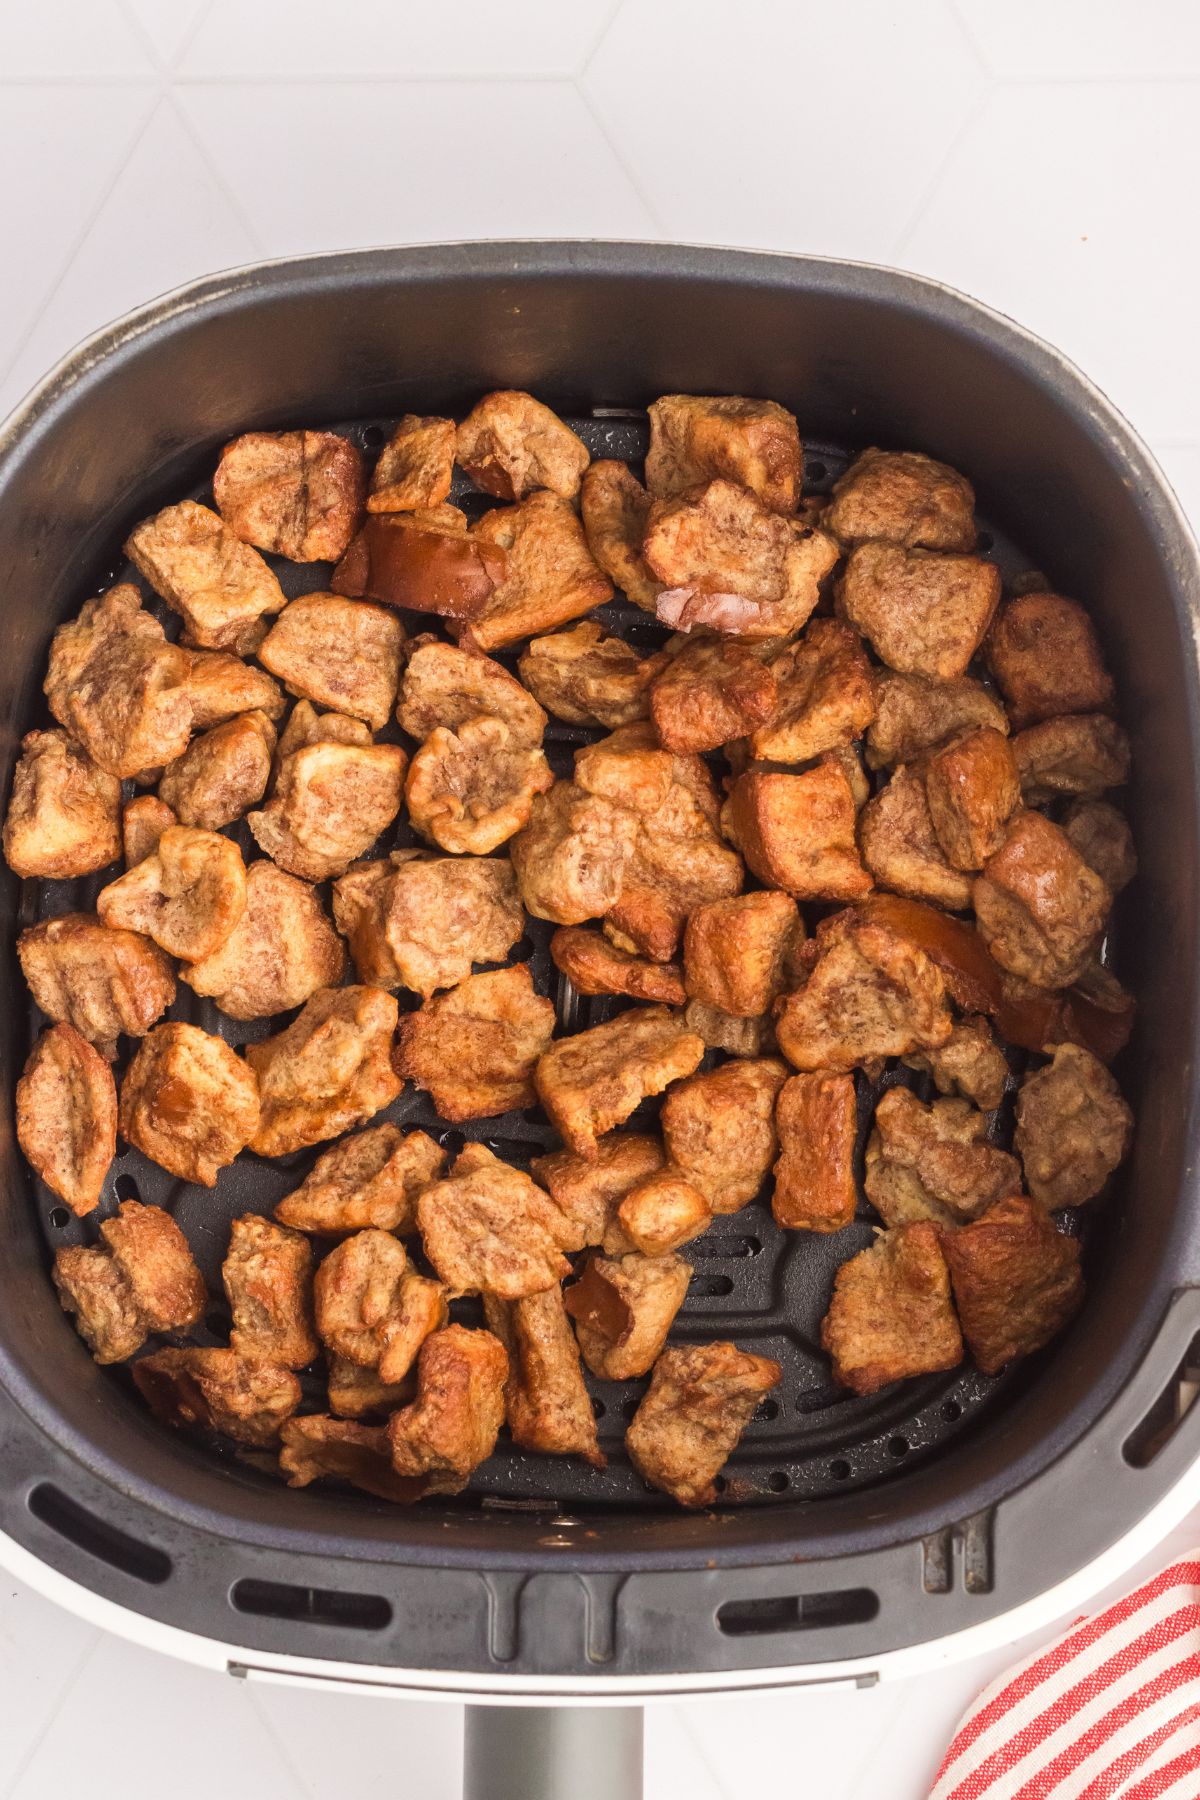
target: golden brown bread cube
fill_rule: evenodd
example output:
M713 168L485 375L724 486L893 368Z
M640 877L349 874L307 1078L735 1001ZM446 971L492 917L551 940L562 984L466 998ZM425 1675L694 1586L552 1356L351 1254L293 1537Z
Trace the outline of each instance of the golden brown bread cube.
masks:
M348 939L360 978L380 987L404 987L426 997L438 988L451 987L471 974L473 963L502 962L525 929L514 869L505 858L438 857L406 849L383 861L355 865L334 884L334 919Z
M893 1087L880 1098L866 1152L865 1192L888 1226L898 1226L923 1218L948 1227L979 1216L990 1204L1022 1189L1018 1160L987 1141L987 1117L962 1099L941 1099L926 1107L907 1088Z
M802 762L861 736L874 718L876 707L876 680L858 633L839 619L819 618L812 620L801 638L781 651L769 665L777 686L776 708L766 720L749 734L750 754L764 761Z
M635 949L654 960L667 962L676 954L688 915L700 904L740 892L745 877L739 856L722 843L716 828L718 809L713 778L700 756L662 750L651 724L627 726L576 752L575 783L637 818L632 845L621 866L619 892L605 913L609 934L622 948ZM610 845L604 865L606 871L620 852Z
M946 1096L961 1095L986 1112L998 1107L1003 1099L1008 1073L1007 1060L984 1017L968 1017L956 1023L950 1037L939 1047L909 1054L903 1059L908 1066L932 1075L938 1092Z
M39 1036L16 1087L16 1132L21 1151L43 1181L80 1217L95 1208L116 1148L117 1096L110 1065L70 1024L58 1023Z
M411 512L370 514L329 579L332 592L426 612L457 620L477 618L504 577L507 559L503 550L470 534L465 515L457 508L444 504Z
M32 731L23 738L3 830L3 855L14 873L24 878L65 879L94 872L117 860L120 850L120 782L97 765L80 745L73 743L63 730Z
M192 710L192 730L201 731L240 713L255 710L263 712L274 722L279 719L286 707L285 697L276 682L263 670L244 661L237 656L224 651L185 650L186 664L181 685ZM158 764L172 759L160 756L153 759Z
M1137 872L1137 862L1132 833L1127 820L1119 810L1104 800L1081 798L1072 802L1062 822L1062 828L1084 861L1098 873L1114 896L1122 891L1134 878Z
M993 695L977 681L965 676L946 680L883 669L876 677L877 711L867 730L866 761L872 769L914 762L926 752L969 730L985 727L1006 733L1009 725L1004 709Z
M418 1391L416 1401L392 1415L386 1427L396 1474L423 1478L425 1493L454 1494L464 1488L473 1470L491 1454L504 1416L504 1386L508 1373L508 1360L502 1344L491 1332L450 1325L432 1335L422 1347L418 1363Z
M384 1124L353 1134L321 1154L300 1186L275 1205L275 1217L283 1225L320 1235L337 1235L373 1228L401 1234L414 1233L417 1227L417 1201L422 1190L437 1179L445 1168L446 1152L423 1131L405 1133L393 1124Z
M397 745L319 742L304 746L281 758L274 793L262 810L250 813L247 823L260 848L290 874L315 882L342 875L352 862L363 855L401 810L406 753Z
M604 1240L606 1254L622 1254L632 1249L650 1257L665 1255L702 1234L712 1221L715 1209L707 1194L670 1164L635 1185L620 1201L612 1224Z
M169 960L150 939L131 931L111 929L89 914L66 914L29 928L18 939L17 952L22 972L38 1007L52 1020L69 1023L110 1061L116 1056L118 1035L143 1036L175 998L175 981Z
M268 1017L298 1007L320 989L337 985L345 973L346 961L343 943L328 920L316 889L279 869L269 860L259 859L246 870L246 908L231 934L213 954L181 968L179 977L199 995L211 997L228 1016L243 1020Z
M469 976L449 991L432 996L418 1010L401 1017L393 1059L397 1074L429 1092L441 1117L452 1122L490 1116L535 1104L534 1068L549 1046L555 1023L554 1003L535 992L529 964L520 964Z
M593 559L579 520L568 501L541 489L514 506L490 511L473 527L473 542L502 550L506 556L505 573L479 613L463 628L462 641L488 652L546 632L578 618L612 597L612 582Z
M1022 797L1028 806L1038 806L1067 794L1093 798L1127 781L1131 762L1128 735L1108 716L1098 713L1059 717L1038 723L1018 733L1012 741L1012 752L1018 772Z
M665 1148L670 1162L710 1200L714 1213L725 1214L739 1210L758 1194L779 1148L774 1125L775 1100L787 1076L787 1068L778 1058L738 1059L683 1081L668 1094L660 1114Z
M927 801L937 838L948 861L958 870L977 870L999 849L1007 821L1022 799L1014 748L1004 734L990 728L979 728L946 745L929 758L924 768Z
M1010 820L1004 843L973 883L973 900L980 932L993 958L1008 972L1043 989L1066 987L1078 978L1099 942L1111 905L1112 895L1098 874L1085 863L1063 831L1040 813L1020 811Z
M279 582L265 561L215 512L187 499L139 523L124 545L126 554L158 595L183 619L186 640L192 647L229 650L241 654L253 651L266 633L265 616L281 611L286 601Z
M836 482L824 518L827 528L848 546L876 539L936 551L970 551L975 547L974 492L968 480L953 469L919 452L888 452L874 447L863 452Z
M101 1245L58 1251L52 1273L63 1307L76 1315L76 1326L99 1363L122 1361L134 1354L150 1331L187 1331L199 1320L207 1300L204 1284L185 1237L173 1219L162 1209L132 1201L120 1202L116 1215L100 1224Z
M404 415L381 450L370 480L367 508L369 512L409 511L436 507L446 499L451 487L455 454L456 430L452 420L437 416Z
M1073 600L1045 591L1021 594L1008 602L997 616L987 644L988 663L1003 694L1014 726L1019 729L1059 715L1108 710L1114 701L1114 682L1105 667L1095 630L1085 609Z
M394 1503L412 1504L428 1490L425 1480L398 1475L392 1467L390 1439L385 1425L372 1426L318 1414L288 1419L282 1426L279 1463L290 1487L302 1488L321 1478L341 1479L369 1494Z
M578 1346L564 1306L562 1291L556 1286L518 1300L505 1301L486 1295L483 1303L486 1325L504 1347L509 1362L504 1392L506 1417L515 1444L544 1454L581 1455L595 1467L604 1468L606 1461L598 1446L595 1417L582 1374Z
M515 1300L558 1283L571 1267L562 1253L562 1240L572 1235L561 1213L546 1193L521 1171L501 1161L483 1145L473 1144L461 1151L448 1176L426 1188L418 1199L418 1222L427 1257L452 1295L480 1292Z
M230 1348L165 1348L138 1360L131 1372L134 1383L156 1418L173 1428L194 1427L223 1434L248 1447L266 1448L274 1444L301 1402L301 1386L293 1373L257 1359L243 1358Z
M971 902L971 879L950 864L935 831L923 769L898 766L888 782L863 808L859 822L859 843L863 862L880 887L905 896L957 911L968 909Z
M714 638L698 637L685 643L655 680L650 691L650 713L661 745L676 752L702 752L715 749L753 730L773 714L778 697L775 677L759 655L746 644Z
M650 714L650 686L667 661L662 652L642 657L628 641L608 634L596 623L585 620L567 630L533 639L519 659L520 680L550 714L569 723L599 725L613 728L647 719Z
M483 716L501 721L508 729L513 743L532 748L540 745L547 721L546 714L517 679L497 661L478 652L431 638L421 638L414 642L404 670L397 713L398 722L410 735L423 740L438 726L457 732L469 722Z
M232 1162L259 1130L259 1103L255 1075L223 1040L179 1021L158 1025L144 1038L124 1076L119 1096L119 1127L124 1137L153 1161L184 1180L214 1187L219 1170Z
M785 985L790 955L803 938L803 927L795 900L788 894L767 888L698 906L689 917L684 937L684 980L688 996L739 1018L754 1019L767 1012Z
M736 1447L759 1404L783 1379L779 1362L743 1351L730 1341L720 1340L704 1344L671 1347L658 1360L648 1389L626 1433L625 1444L633 1465L643 1478L689 1508L709 1506L717 1499L716 1476Z
M980 1370L993 1375L1013 1359L1041 1348L1069 1322L1083 1300L1084 1285L1079 1266L1080 1240L1056 1232L1044 1209L1018 1194L1002 1200L972 1224L940 1235L964 1338Z
M578 495L581 478L591 458L586 446L552 410L523 390L502 390L484 395L458 427L455 458L478 488L504 501L519 501L536 489L548 489L566 501Z
M278 616L257 652L258 658L292 694L365 721L378 731L388 723L396 697L405 632L398 618L388 608L321 591L293 599Z
M213 481L215 505L240 540L293 561L337 561L357 528L365 497L365 475L359 450L347 439L329 431L294 430L280 433L250 432L233 440L223 449Z
M740 1017L703 1001L691 999L684 1010L684 1023L702 1038L707 1048L716 1049L738 1056L757 1056L775 1048L774 1026L769 1013L748 1017Z
M997 567L977 557L905 549L899 545L875 542L859 545L848 558L838 591L839 613L861 632L883 662L896 671L944 679L962 676L984 637L1000 599L1001 577Z
M232 1221L228 1250L222 1265L222 1280L232 1311L231 1347L238 1356L284 1368L302 1368L313 1360L319 1349L313 1318L313 1250L306 1236L259 1216L250 1213Z
M853 1221L858 1198L853 1163L857 1126L856 1092L852 1075L815 1073L792 1075L778 1091L775 1119L780 1153L774 1167L773 1215L780 1227L828 1233L842 1229Z
M1029 1194L1046 1208L1077 1206L1094 1198L1128 1153L1133 1131L1133 1115L1112 1075L1094 1055L1078 1045L1063 1043L1055 1049L1052 1061L1025 1079L1017 1096L1014 1147L1021 1158Z
M844 929L829 935L805 984L778 1004L776 1032L780 1049L793 1065L804 1072L874 1067L882 1058L937 1048L948 1040L953 1026L944 982L938 967L924 951L883 924L851 916Z
M653 615L662 584L653 576L641 552L652 498L625 464L611 459L593 462L584 474L581 491L581 513L589 549L597 564L631 602Z
M719 476L748 489L769 509L780 514L793 514L799 501L802 477L802 453L796 418L776 402L735 396L708 397L676 394L663 396L649 407L650 444L646 459L646 484L654 497L669 496Z
M330 1412L341 1419L361 1420L386 1416L411 1399L415 1390L415 1380L410 1373L400 1382L386 1383L381 1380L377 1371L332 1354L328 1359L327 1392ZM386 1459L390 1469L390 1451Z
M320 991L311 997L293 1022L277 1035L246 1046L246 1059L258 1079L262 1119L251 1146L258 1155L277 1156L338 1135L365 1123L399 1095L402 1085L391 1068L390 1052L398 1015L396 998L372 986L355 985Z
M832 1359L834 1380L858 1394L871 1394L895 1381L955 1367L963 1358L963 1343L950 1294L950 1280L936 1227L925 1220L880 1233L873 1244L843 1264L837 1271L830 1306L821 1325L821 1343Z
M381 1380L390 1385L400 1382L409 1372L426 1337L446 1324L447 1306L443 1286L411 1269L403 1246L387 1231L370 1228L347 1237L321 1261L313 1284L317 1332L328 1350L351 1362L377 1370Z
M672 1081L691 1074L702 1060L705 1046L700 1038L686 1030L677 1014L660 1005L630 1009L617 1017L571 1037L552 1042L535 1069L536 1092L552 1122L570 1149L589 1158L597 1153L597 1138L627 1120L644 1098L662 1092Z
M632 1379L646 1374L656 1361L688 1289L693 1268L675 1253L652 1258L630 1251L618 1257L591 1256L578 1279L564 1290L565 1308L575 1322L576 1335L585 1362L592 1373L605 1380Z
M314 745L333 744L368 746L374 741L370 727L362 720L333 712L318 713L310 701L301 700L294 705L278 740L275 756L275 772L277 776L286 758L303 748Z
M550 940L550 954L557 968L568 977L577 992L584 995L617 994L673 1006L682 1006L687 999L681 970L674 964L652 962L623 950L612 943L600 932L579 927L560 927Z
M688 631L701 625L750 640L788 636L804 625L818 603L821 582L838 560L839 550L834 538L793 518L771 511L748 490L725 480L716 480L651 504L644 543L645 561L664 588L656 602L657 618L677 630Z
M664 1163L663 1149L656 1139L643 1135L613 1132L599 1140L594 1158L563 1150L532 1159L530 1172L548 1191L565 1223L559 1239L564 1250L571 1251L602 1245L619 1204L629 1192L659 1171Z
M735 778L722 813L722 826L756 876L768 887L782 889L804 899L851 900L863 897L874 884L860 859L856 837L856 812L853 792L841 767L831 759L801 774L749 771Z
M126 869L132 868L156 850L164 831L179 822L173 810L155 795L146 794L137 796L125 805L122 812L122 841Z
M250 712L233 717L194 739L182 756L166 768L159 785L159 798L171 807L181 825L215 832L230 824L263 799L270 778L276 735L272 722L262 712Z
M542 749L514 736L509 727L498 718L482 716L470 719L456 731L437 726L413 756L404 787L410 823L424 837L451 853L484 855L497 848L529 823L533 799L553 786L554 778Z
M544 794L533 799L528 825L510 840L509 853L525 907L533 916L569 926L602 916L619 900L626 872L639 834L638 815L569 781L559 780Z
M96 909L105 926L143 933L170 954L193 962L211 955L224 944L246 910L246 874L240 850L232 840L214 832L178 826L165 829L156 850L97 894Z
M142 608L140 592L131 584L122 584L87 602L76 618L59 626L52 639L44 688L52 714L103 771L120 780L174 759L184 751L195 722L194 704L185 685L191 672L188 652L167 642L161 624Z

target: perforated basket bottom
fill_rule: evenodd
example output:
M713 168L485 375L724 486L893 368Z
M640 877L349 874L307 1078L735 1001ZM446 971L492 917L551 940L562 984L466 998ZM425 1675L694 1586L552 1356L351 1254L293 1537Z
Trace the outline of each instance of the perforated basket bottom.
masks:
M864 1400L834 1386L818 1335L837 1266L871 1242L877 1218L862 1198L854 1225L833 1235L781 1231L770 1216L769 1189L737 1214L719 1218L704 1236L683 1250L696 1272L670 1338L677 1343L727 1338L783 1364L783 1383L760 1407L725 1472L722 1502L744 1504L811 1498L870 1485L935 1452L1001 1408L1009 1391L1027 1380L1028 1366L989 1379L967 1361L956 1372L905 1382ZM31 1176L32 1200L50 1253L69 1244L91 1243L120 1199L138 1198L167 1208L185 1231L214 1298L191 1342L226 1343L229 1319L219 1272L232 1220L248 1212L266 1214L302 1180L323 1146L270 1162L246 1153L221 1173L214 1191L181 1182L121 1142L97 1213L76 1221L46 1187ZM519 1450L503 1432L495 1454L476 1474L458 1506L671 1507L634 1472L623 1451L623 1432L647 1383L598 1381L588 1376L608 1469ZM411 1088L379 1118L426 1130L449 1147L480 1139L517 1167L559 1142L539 1107L451 1128L438 1118L427 1096ZM509 960L530 962L538 989L554 998L561 1026L576 1029L596 1023L628 1003L577 996L549 959L550 926L533 919ZM608 412L569 421L595 455L639 462L646 444L645 415ZM21 925L90 907L109 874L73 882L26 882L22 892ZM167 1017L187 1020L238 1045L271 1035L281 1022L236 1023L182 984ZM646 613L620 600L596 611L595 618L642 648L651 648L667 635ZM825 492L843 469L850 453L831 444L807 443L804 492ZM885 1087L902 1080L927 1097L928 1080L901 1069L872 1084L859 1074L858 1174L874 1105ZM569 775L576 746L603 733L551 721L545 747L556 773ZM297 565L269 557L288 597L328 587L329 565ZM1010 582L1030 565L1013 546L982 522L980 544ZM372 455L390 432L393 420L361 420L335 425ZM459 475L451 498L474 516L495 503L468 489ZM325 1406L321 1369L304 1373L306 1411ZM403 823L382 838L373 854L418 841ZM992 1136L1006 1146L1011 1138L1011 1094L993 1123ZM630 1129L654 1129L659 1102L651 1100L630 1120ZM464 1323L479 1323L478 1302L460 1300L451 1310ZM152 608L174 636L179 620L148 595ZM235 1446L214 1437L207 1442L215 1456L240 1456ZM232 829L247 857L258 852L243 824ZM139 580L130 564L108 570L107 580ZM108 1371L140 1405L125 1368ZM29 1004L30 1043L46 1020ZM191 497L212 504L208 479L191 489ZM433 620L412 616L411 630L428 630ZM125 1040L117 1080L133 1047ZM403 738L394 725L380 737Z

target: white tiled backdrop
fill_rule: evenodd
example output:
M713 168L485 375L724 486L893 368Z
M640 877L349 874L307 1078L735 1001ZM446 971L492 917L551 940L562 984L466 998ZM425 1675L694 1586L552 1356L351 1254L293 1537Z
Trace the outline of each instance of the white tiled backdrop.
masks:
M547 236L669 238L831 254L899 265L943 278L1006 310L1074 355L1145 434L1194 516L1200 518L1200 233L1200 6L1193 0L584 0L32 0L0 0L0 243L0 414L77 339L134 304L204 272L265 257L343 247L468 237ZM0 1581L0 1795L45 1800L81 1790L177 1800L330 1800L351 1792L454 1796L460 1780L457 1707L259 1690L163 1660L85 1627L33 1594ZM808 1693L654 1708L648 1725L648 1793L728 1800L782 1791L828 1800L921 1800L960 1709L1008 1658L1001 1654L946 1673L858 1693ZM1200 1518L1174 1534L1176 1548L1200 1539Z

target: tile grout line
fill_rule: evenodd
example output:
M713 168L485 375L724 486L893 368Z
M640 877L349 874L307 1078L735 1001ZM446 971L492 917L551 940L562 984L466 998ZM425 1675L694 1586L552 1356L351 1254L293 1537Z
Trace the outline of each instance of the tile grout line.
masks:
M194 122L189 117L172 85L165 91L165 98L173 115L196 152L214 183L226 201L232 214L246 232L250 245L259 257L266 257L269 252L238 197L211 160L208 147Z
M115 0L116 7L134 37L141 45L147 59L160 81L163 77L162 61L149 35L146 31L140 19L126 0Z
M959 123L913 209L891 244L888 254L895 263L906 254L913 235L928 211L955 154L977 119L990 106L997 84L989 81L982 96L966 108Z
M610 133L598 109L589 95L583 82L576 80L570 83L607 147L614 161L638 199L659 239L669 238L671 234L667 231L655 205L651 203L619 145Z
M61 1712L64 1703L78 1683L90 1660L108 1639L108 1633L94 1627L92 1640L80 1654L71 1673L61 1689L51 1711L29 1746L5 1788L3 1800L14 1800L19 1786L29 1771L36 1755Z
M950 16L953 20L963 41L969 50L981 73L990 81L996 80L996 73L987 58L957 0L947 0Z
M572 79L577 83L583 80L590 68L592 62L610 33L623 9L625 0L612 0L608 13L585 55L583 59L574 72Z
M178 79L180 64L191 49L214 8L215 0L206 0L199 8L195 17L168 62L168 70L172 81Z
M731 1794L720 1774L712 1763L701 1738L694 1730L688 1717L689 1707L676 1705L669 1709L673 1715L680 1730L688 1740L709 1777L715 1792L723 1800L737 1800L737 1796Z
M81 225L51 285L42 296L36 313L18 339L8 360L0 369L0 383L7 380L37 328L43 314L62 286L82 246L121 179L159 111L164 97L160 87L155 100L149 106L125 153L97 198L95 205Z
M291 1783L299 1800L319 1800L317 1790L310 1785L292 1759L284 1737L277 1730L267 1711L259 1703L259 1695L255 1690L252 1681L242 1683L244 1700L271 1744Z

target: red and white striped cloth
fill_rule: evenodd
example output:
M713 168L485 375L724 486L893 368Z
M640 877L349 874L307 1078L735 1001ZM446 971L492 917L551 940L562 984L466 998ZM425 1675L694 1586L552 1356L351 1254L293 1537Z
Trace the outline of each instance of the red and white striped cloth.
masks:
M1056 1641L1005 1674L982 1693L961 1722L940 1769L931 1800L1200 1800L1200 1553L1183 1556L1138 1589L1093 1618L1081 1620Z

